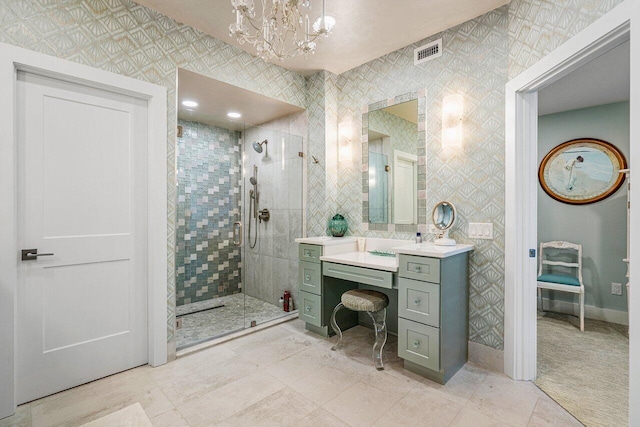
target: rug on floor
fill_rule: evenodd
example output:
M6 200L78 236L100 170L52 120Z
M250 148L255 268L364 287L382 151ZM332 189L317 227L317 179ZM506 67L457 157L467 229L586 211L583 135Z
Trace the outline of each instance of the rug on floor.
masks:
M595 320L585 319L585 332L580 332L578 319L572 316L550 313L538 314L538 356L536 385L588 427L593 426L617 426L628 425L628 361L629 343L626 326Z

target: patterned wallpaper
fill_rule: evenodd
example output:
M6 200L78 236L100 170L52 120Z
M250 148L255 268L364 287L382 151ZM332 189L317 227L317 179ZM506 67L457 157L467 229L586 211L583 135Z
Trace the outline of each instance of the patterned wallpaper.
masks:
M229 237L233 232L233 223L240 220L241 194L241 169L242 161L238 132L194 122L179 120L178 124L183 127L183 138L178 138L176 147L178 192L176 232L176 306L228 295L240 292L242 288L240 269L241 256L239 248L233 245Z
M408 153L417 154L417 124L410 122L395 115L382 110L375 110L368 113L368 129L384 134L390 137L390 146L386 154L392 155L392 150L400 150ZM415 103L417 110L417 101Z
M508 80L528 67L623 0L513 0L510 4L429 38L384 56L338 76L338 118L351 117L356 128L362 124L363 107L409 91L426 87L427 97L426 115L427 129L427 210L441 200L449 200L457 206L459 217L451 236L459 241L476 245L470 260L470 298L469 331L471 340L497 349L503 349L504 281L504 86ZM372 231L362 220L362 197L355 197L362 182L362 145L354 142L355 151L352 162L338 164L338 193L335 199L329 194L323 195L327 203L336 204L349 221L351 234L363 234L374 237L411 238L409 233ZM452 93L461 93L465 99L465 146L460 152L444 153L440 145L442 98ZM441 37L444 44L442 57L418 66L413 65L413 49ZM495 240L471 240L466 237L467 224L472 222L493 222ZM309 213L309 235L317 235L334 210L318 209ZM321 92L307 108L314 109L326 104ZM310 128L310 142L320 137L324 129Z
M167 243L168 257L167 322L169 359L175 356L174 332L175 316L175 228L176 206L175 166L176 92L177 71L179 67L281 100L304 108L306 103L305 80L302 76L261 60L226 43L128 0L0 0L0 42L14 45L164 86L168 92L167 108L168 112L167 132L168 208Z
M128 0L0 0L0 41L165 86L168 90L167 164L168 168L168 269L167 322L170 358L174 354L173 335L175 300L174 262L176 199L175 181L176 69L180 67L308 109L309 128L307 161L308 173L307 231L309 235L325 235L327 219L339 210L346 216L353 234L367 231L361 219L361 149L356 142L352 162L338 163L336 148L338 118L351 117L356 127L360 123L363 106L413 90L427 87L427 152L428 172L427 207L447 198L457 206L461 218L452 235L461 242L468 241L462 232L469 220L494 222L495 240L475 241L476 249L471 258L470 340L500 349L503 344L504 232L504 84L623 0L514 0L508 5L420 42L391 53L338 76L323 71L306 80L301 76L260 60L227 44ZM441 101L444 95L461 92L466 99L465 146L462 152L446 155L439 147ZM445 41L442 58L417 66L412 65L413 48L440 37ZM408 234L389 232L367 232L371 235L406 238Z
M621 0L513 0L509 6L509 79L513 78L592 23L607 12L624 1Z

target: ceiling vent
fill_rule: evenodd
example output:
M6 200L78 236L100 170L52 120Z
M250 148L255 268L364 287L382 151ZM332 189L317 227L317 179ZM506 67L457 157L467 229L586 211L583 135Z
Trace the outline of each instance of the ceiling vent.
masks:
M441 56L442 54L442 38L428 44L415 49L414 52L414 65L418 65Z

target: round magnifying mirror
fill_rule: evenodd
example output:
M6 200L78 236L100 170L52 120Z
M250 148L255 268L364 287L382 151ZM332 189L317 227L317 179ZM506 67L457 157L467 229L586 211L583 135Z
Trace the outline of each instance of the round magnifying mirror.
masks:
M456 218L456 211L454 205L449 202L443 201L435 206L432 213L432 219L435 226L439 231L436 240L434 240L434 245L447 246L456 246L456 241L448 237L449 230L455 222Z

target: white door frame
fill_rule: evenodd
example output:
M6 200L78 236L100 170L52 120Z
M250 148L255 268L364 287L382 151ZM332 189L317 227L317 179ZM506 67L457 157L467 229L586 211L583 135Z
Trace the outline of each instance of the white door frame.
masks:
M640 31L631 31L632 21L640 25L640 7L635 0L627 0L512 80L506 85L506 201L505 284L505 336L504 367L506 375L519 380L534 380L536 373L536 258L529 258L529 249L537 249L537 124L538 106L537 91L559 79L618 44L631 39L630 141L637 141L630 148L630 165L640 165L640 127L635 119L640 112L640 80L634 76L640 71ZM631 333L630 348L630 362L630 425L640 425L640 365L638 361L640 354L640 292L631 291L629 323ZM630 209L630 277L640 277L640 209Z
M17 143L15 105L17 70L24 70L146 100L148 104L148 186L147 190L148 230L147 252L148 262L148 338L149 364L156 367L167 362L166 298L167 292L167 163L167 95L164 87L20 48L0 43L0 154L0 343L0 419L13 414L16 408L15 389L15 358L16 287L18 275L17 224L16 163Z

